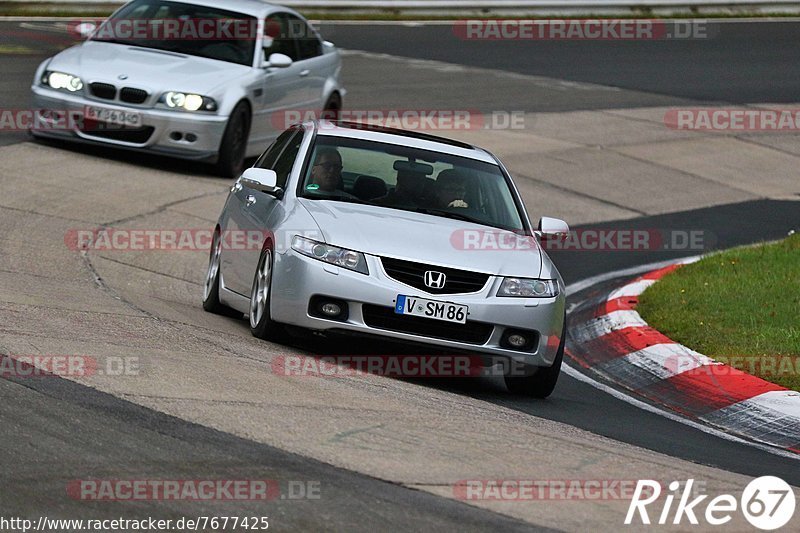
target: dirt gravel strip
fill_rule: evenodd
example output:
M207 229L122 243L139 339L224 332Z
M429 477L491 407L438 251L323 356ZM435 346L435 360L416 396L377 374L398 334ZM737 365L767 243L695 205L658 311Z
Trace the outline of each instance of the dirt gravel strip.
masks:
M572 315L572 327L570 333L573 343L568 355L574 363L631 391L637 396L685 416L733 434L800 454L800 394L746 373L701 354L673 341L646 323L636 311L639 295L661 278L689 261L683 261L644 274L603 296L590 299Z

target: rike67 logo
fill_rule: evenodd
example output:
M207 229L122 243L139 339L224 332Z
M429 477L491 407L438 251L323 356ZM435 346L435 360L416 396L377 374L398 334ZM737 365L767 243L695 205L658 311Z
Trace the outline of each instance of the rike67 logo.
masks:
M721 494L709 500L707 494L695 495L693 491L694 479L688 479L681 490L680 481L673 481L667 486L670 492L665 495L660 513L652 507L648 510L655 513L652 519L647 509L662 497L662 485L656 480L638 480L624 523L628 525L640 522L645 525L653 523L661 525L680 525L686 522L692 525L700 524L699 518L704 519L706 524L717 526L729 523L737 513L741 512L750 525L758 529L767 531L781 528L791 520L795 512L796 498L791 486L783 480L774 476L763 476L753 480L746 486L739 499L730 494ZM677 498L677 504L673 506Z

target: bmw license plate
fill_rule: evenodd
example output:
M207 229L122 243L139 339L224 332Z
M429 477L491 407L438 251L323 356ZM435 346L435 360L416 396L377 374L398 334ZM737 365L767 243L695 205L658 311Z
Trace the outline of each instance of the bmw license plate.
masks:
M89 119L116 125L135 127L141 126L141 114L134 112L91 106L85 106L85 116Z
M442 302L403 295L398 295L396 300L395 313L399 314L408 315L464 324L466 321L468 313L468 306L464 305L446 302Z

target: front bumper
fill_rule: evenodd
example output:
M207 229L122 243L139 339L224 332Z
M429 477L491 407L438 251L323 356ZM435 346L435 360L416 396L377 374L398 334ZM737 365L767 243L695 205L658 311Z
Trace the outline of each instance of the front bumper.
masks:
M31 131L35 136L64 139L141 151L148 151L181 158L215 162L226 125L228 117L218 115L182 112L122 105L117 102L89 99L82 95L74 95L34 85L32 89L34 110L36 110L38 127ZM141 116L141 128L120 133L114 130L81 129L85 107L90 106L137 113ZM54 113L58 116L71 115L72 120L55 121L50 118ZM50 112L46 117L42 111Z
M278 322L310 329L383 336L407 342L422 343L439 347L509 358L526 366L551 366L555 359L564 325L565 296L563 291L555 298L499 298L495 296L502 278L493 275L480 292L469 294L447 295L433 295L394 280L386 274L378 257L366 255L369 276L338 267L301 255L291 250L275 256L271 297L271 317ZM427 335L369 326L368 321L374 323L365 312L371 306L392 309L399 294L469 305L468 323L485 328L489 331L485 340L468 342L432 337ZM349 315L344 321L316 317L309 314L309 302L313 296L323 296L348 302ZM538 335L537 343L526 352L501 347L501 340L506 329L534 330ZM430 319L418 319L430 322L440 322Z

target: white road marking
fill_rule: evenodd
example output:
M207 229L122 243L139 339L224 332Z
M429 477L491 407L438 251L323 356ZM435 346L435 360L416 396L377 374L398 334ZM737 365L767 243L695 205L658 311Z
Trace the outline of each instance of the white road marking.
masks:
M654 284L657 280L643 279L628 284L610 294L607 300L612 300L617 298L633 296L637 296L644 292L649 287Z
M590 377L577 368L572 366L565 360L561 370L570 377L593 387L633 406L698 430L704 433L726 440L742 444L782 457L800 461L800 455L771 446L747 440L730 434L723 431L683 417L637 399L610 386L600 382ZM568 285L566 289L568 293L576 293L604 282L621 277L636 275L674 264L676 260L668 260L614 271L590 277ZM784 406L786 397L792 395L766 393L754 398L763 398L759 400L759 405L769 406L776 405L791 411L791 415L796 416L793 411L796 407ZM699 260L701 256L693 256L680 261L685 264Z
M568 294L573 294L584 290L600 283L621 277L628 276L632 276L665 267L675 263L677 260L667 260L618 270L593 276L570 284L566 288ZM698 255L689 257L681 260L683 262L698 261L702 256Z
M619 310L592 319L583 324L572 327L572 335L575 340L579 342L586 342L615 331L629 327L646 327L646 323L637 312L628 310Z
M704 366L719 364L712 359L677 343L659 344L647 347L628 354L619 360L640 368L661 380L670 378L681 373Z

